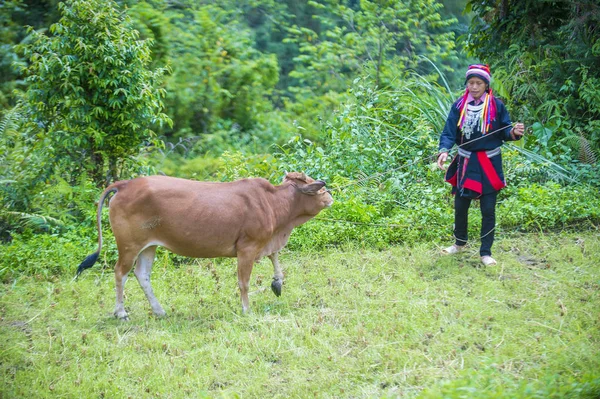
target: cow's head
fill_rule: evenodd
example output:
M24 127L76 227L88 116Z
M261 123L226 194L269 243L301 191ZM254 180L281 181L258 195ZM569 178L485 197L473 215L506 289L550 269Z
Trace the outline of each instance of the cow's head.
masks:
M325 188L326 182L319 180L315 180L301 172L291 172L285 174L284 182L289 182L301 193L312 198L308 201L309 207L306 211L310 214L315 215L323 209L331 206L334 201L329 191Z

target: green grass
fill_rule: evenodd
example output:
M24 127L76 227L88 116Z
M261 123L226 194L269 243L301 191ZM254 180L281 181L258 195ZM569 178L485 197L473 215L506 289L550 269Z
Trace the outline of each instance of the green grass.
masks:
M440 256L435 245L397 246L381 251L360 248L332 249L314 253L284 252L281 257L286 277L281 298L270 293L272 269L267 259L255 266L251 282L251 314L241 315L234 260L196 260L174 267L164 252L160 252L153 272L154 290L169 316L160 320L153 316L141 289L132 275L126 286L126 305L131 321L121 322L113 319L114 283L110 267L95 266L74 283L70 274L53 278L23 276L0 286L0 398L136 398L273 397L292 398L323 397L528 398L600 398L600 238L598 232L500 237L494 247L498 267L479 268L476 247L453 258Z

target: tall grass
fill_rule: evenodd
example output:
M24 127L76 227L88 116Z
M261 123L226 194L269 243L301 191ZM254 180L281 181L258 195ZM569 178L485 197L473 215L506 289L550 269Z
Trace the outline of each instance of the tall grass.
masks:
M137 282L132 277L126 287L126 303L132 320L124 323L113 319L114 281L110 268L92 268L76 283L70 274L46 279L23 275L0 286L0 398L68 398L95 397L116 398L228 398L261 397L302 398L310 397L395 398L594 398L600 396L600 319L600 270L595 260L600 256L600 238L597 232L500 237L494 248L500 264L492 268L479 268L476 247L455 258L440 257L435 245L398 246L382 251L353 247L310 253L287 252L281 256L287 278L280 298L273 296L268 288L273 270L267 261L256 265L251 282L251 314L241 315L233 260L199 260L173 265L164 252L158 254L153 275L155 291L168 313L167 318L155 319Z

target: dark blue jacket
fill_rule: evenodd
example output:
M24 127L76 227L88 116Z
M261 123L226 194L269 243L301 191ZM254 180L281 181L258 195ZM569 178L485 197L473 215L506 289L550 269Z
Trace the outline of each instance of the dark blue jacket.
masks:
M504 104L496 97L496 107L497 105L496 119L492 121L492 125L488 133L489 137L478 140L470 144L468 142L460 148L469 151L476 151L491 150L501 146L506 141L512 141L510 131L512 130L510 117ZM459 145L463 144L463 140L462 133L457 125L460 115L460 111L458 107L459 99L452 105L444 128L440 138L439 150L445 149L450 150L455 144ZM481 132L474 132L468 141L473 141L482 136ZM495 131L502 128L505 129L495 132Z
M504 105L500 100L496 99L496 119L492 121L490 130L483 139L481 131L474 131L468 141L464 138L460 129L457 125L460 115L458 106L460 98L452 106L447 119L446 124L440 138L439 148L440 152L450 150L455 144L463 149L472 153L469 159L459 155L455 157L447 171L445 179L453 186L453 193L462 196L472 198L478 198L483 195L499 190L505 186L501 154L488 158L484 152L496 149L506 141L513 141L510 133L512 129L510 117ZM521 138L516 136L516 140Z

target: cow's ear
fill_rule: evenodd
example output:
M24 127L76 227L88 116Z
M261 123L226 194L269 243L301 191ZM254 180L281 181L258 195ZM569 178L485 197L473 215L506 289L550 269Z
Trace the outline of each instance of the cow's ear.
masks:
M302 187L299 187L300 191L304 194L311 195L316 195L320 189L324 187L326 183L322 181L316 181L313 183L309 184Z
M300 172L289 172L288 174L287 172L285 179L292 180L299 180L299 181L307 183L309 180L309 179L304 173Z

